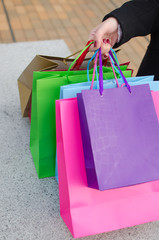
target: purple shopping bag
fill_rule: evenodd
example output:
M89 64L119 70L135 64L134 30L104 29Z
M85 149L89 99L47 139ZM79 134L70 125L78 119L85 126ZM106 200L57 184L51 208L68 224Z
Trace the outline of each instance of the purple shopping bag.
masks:
M147 182L159 179L159 126L155 109L149 85L148 84L131 87L131 94L127 88L102 89L102 81L100 84L100 92L97 90L83 90L82 93L77 95L79 113L82 137L88 186L94 188L101 190L116 188Z

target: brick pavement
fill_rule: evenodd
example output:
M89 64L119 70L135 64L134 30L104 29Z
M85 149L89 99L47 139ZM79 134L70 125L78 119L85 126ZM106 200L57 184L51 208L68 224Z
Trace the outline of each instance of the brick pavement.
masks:
M126 0L0 0L0 42L3 43L25 41L31 41L55 39L64 39L72 52L74 52L83 48L87 41L90 30L98 24L100 23L104 15L122 4ZM135 74L147 47L148 43L147 39L143 37L138 37L123 45L119 54L119 58L120 62L131 61L130 67L135 70Z

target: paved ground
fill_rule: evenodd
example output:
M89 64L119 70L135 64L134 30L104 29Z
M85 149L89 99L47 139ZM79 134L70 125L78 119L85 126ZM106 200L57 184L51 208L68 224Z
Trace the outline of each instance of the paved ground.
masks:
M90 30L98 24L100 23L105 14L106 14L115 8L120 6L126 0L0 0L0 43L14 42L43 40L56 39L63 39L67 44L71 51L74 52L83 48L87 41ZM145 50L148 44L148 38L140 37L130 41L130 42L121 47L122 50L119 55L120 62L131 61L131 66L135 71L135 75L143 55L144 57Z

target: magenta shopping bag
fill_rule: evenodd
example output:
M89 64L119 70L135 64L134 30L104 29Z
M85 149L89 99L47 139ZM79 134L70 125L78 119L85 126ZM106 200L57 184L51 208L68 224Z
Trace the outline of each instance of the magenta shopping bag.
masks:
M87 187L87 183L82 142L77 99L56 100L56 121L57 143L58 166L59 182L60 213L65 223L75 238L101 233L144 223L157 220L159 219L159 180L137 185L102 191Z
M159 146L159 125L149 85L148 84L135 86L125 88L104 89L102 88L103 80L101 77L99 80L100 86L100 90L83 90L82 93L77 94L77 97L82 135L88 186L96 189L103 190L134 185L159 179Z
M159 121L159 91L151 91L152 96L154 104L156 111L156 113Z

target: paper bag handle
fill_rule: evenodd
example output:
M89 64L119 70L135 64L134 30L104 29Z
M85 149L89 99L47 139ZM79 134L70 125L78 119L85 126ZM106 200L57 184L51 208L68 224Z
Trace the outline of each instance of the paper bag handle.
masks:
M109 56L110 56L117 67L121 76L124 81L127 88L130 93L131 93L131 88L127 81L120 68L111 50L109 52Z
M90 90L94 89L93 88L94 82L95 74L96 72L96 80L97 78L96 83L96 89L98 86L98 75L97 66L97 62L98 58L99 50L96 50L95 55L94 53L95 57L94 55L95 59L94 66L92 80ZM89 80L89 65L87 65L87 77Z
M87 78L88 82L90 82L89 73L89 68L90 62L94 60L94 57L96 59L97 54L99 50L100 49L96 50L92 57L91 58L88 62L87 67ZM97 67L96 69L96 75L98 78ZM94 69L96 64L97 63L94 63ZM94 74L95 74L93 71L93 76L94 78Z
M89 62L93 60L94 57L95 59L94 67L93 71L93 75L90 89L92 90L93 89L95 74L96 71L96 76L98 80L97 64L98 54L99 48L92 57L88 63L87 68L87 77L88 81L90 81L89 78ZM118 80L116 76L116 75L111 59L109 55L108 56L108 57L110 61L110 62L113 72L116 82L118 89L119 87L119 85ZM98 86L98 82L97 81L97 85L96 87ZM101 62L100 63L101 65Z
M110 56L108 54L109 59L113 72L116 82L118 89L119 87L119 85L117 77L112 63Z
M92 58L91 57L90 62L95 56L95 60L93 74L91 88L89 89L93 89L94 78L95 76L95 71L97 67L97 65L98 51L99 51L99 90L101 96L103 93L103 76L102 59L101 48L98 48L100 49L96 51ZM118 88L119 88L119 84L116 76L115 69L114 70L115 67L113 63L112 62L113 60L118 68L118 70L125 83L124 83L127 87L130 93L131 91L130 86L127 81L120 68L118 64L119 63L116 55L114 58L112 51L110 49L109 55L108 55L113 72L116 82ZM89 81L89 63L88 61L87 70L87 77ZM113 59L112 57L113 55ZM127 82L127 86L126 84Z
M94 41L91 41L80 53L76 58L71 64L69 67L68 71L67 72L67 77L66 75L68 81L68 76L70 71L72 67L80 57L83 53L84 51L85 53L85 50L89 48L92 43L93 45Z
M99 92L102 97L103 93L103 72L102 63L102 59L101 48L99 48Z
M89 50L89 47L93 42L91 41L93 40L89 40L86 45L86 47L88 46L88 48L87 48L85 48L85 49L81 55L76 62L72 69L73 70L79 70L79 69L83 62Z
M68 59L76 55L77 54L79 54L82 50L82 49L66 57L65 59Z

